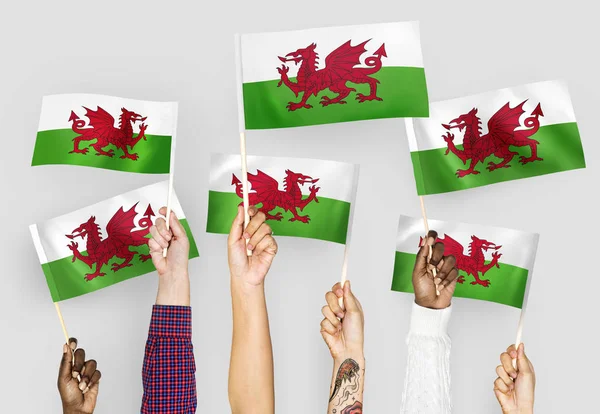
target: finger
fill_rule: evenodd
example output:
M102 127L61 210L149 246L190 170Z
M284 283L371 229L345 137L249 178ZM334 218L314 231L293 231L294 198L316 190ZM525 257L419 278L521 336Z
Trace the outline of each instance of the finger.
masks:
M346 312L360 312L360 305L357 299L354 295L351 289L351 284L349 280L347 280L344 285L344 305Z
M179 220L175 212L171 210L169 220L170 229L172 232L173 236L180 239L185 238L187 238L187 234L184 227L183 226ZM165 213L163 214L166 214L166 209L164 206L163 209L165 209Z
M517 372L513 366L512 362L512 358L509 353L505 352L500 355L500 360L504 369L511 378L515 379L517 376Z
M325 298L327 303L329 307L332 311L338 318L343 319L344 315L344 311L341 307L339 303L339 300L336 294L330 291L326 293Z
M244 232L243 237L246 239L250 239L258 229L266 220L266 215L262 212L259 211L252 216L250 221Z
M88 386L84 391L83 389L83 394L89 393L89 397L96 398L98 393L99 386L99 382L101 378L101 372L97 370L96 370L90 380Z
M504 382L501 378L497 378L494 383L494 389L497 390L498 390L504 394L507 394L510 390L509 388Z
M264 252L268 253L268 254L273 256L277 254L278 249L278 245L274 238L270 235L268 235L263 238L253 250L253 254L260 256Z
M81 371L81 380L79 386L79 390L84 391L89 386L90 380L96 371L97 364L95 360L91 359L93 360L86 361Z
M254 234L249 241L247 245L248 250L253 250L264 237L272 234L272 230L268 224L264 223L257 229L257 230Z
M516 359L517 357L517 350L515 346L516 345L510 345L507 349L506 353L507 352L510 355L512 359Z
M323 315L335 328L339 330L341 326L341 322L331 309L326 305L327 306L323 306L321 311Z
M68 343L69 341L69 346L73 352L77 349L78 341L76 338L72 337L70 337Z
M496 367L496 372L498 376L507 386L510 389L514 388L514 384L513 381L508 374L507 374L502 365L500 365Z
M72 370L72 376L73 378L77 378L79 376L84 365L85 359L85 350L81 348L80 348L75 351L75 356L73 365Z
M517 353L517 360L518 372L528 374L533 372L532 366L533 368L533 366L528 358L525 353L524 349L524 345L522 342L519 346Z
M428 245L424 245L420 247L418 252L413 271L413 276L417 275L422 276L426 274L427 270L427 263L429 255L429 251L430 247Z
M338 298L342 298L344 294L344 292L340 282L336 282L338 283L334 284L331 290L331 291L335 293Z
M160 217L155 221L155 226L156 226L160 234L165 240L169 241L171 240L173 235L169 229L167 229L167 224L165 220L167 219ZM166 207L165 209L164 207L160 209L160 214L166 215Z
M70 381L73 377L72 376L72 351L70 347L63 343L63 353L59 369L59 381L63 381L66 382Z
M244 210L242 205L239 205L237 214L232 223L231 229L228 238L228 245L232 245L238 241L239 241L242 236L243 231L244 219Z
M162 234L158 228L158 220L162 220L164 224L164 220L160 219L157 220L157 225L151 227L150 229L150 233L152 237L161 248L168 248L169 244L169 242L162 235Z
M440 291L448 286L454 282L458 277L458 269L454 268L453 267L448 274L444 274L442 273L439 275L442 279L438 287Z
M323 319L321 323L321 332L325 332L333 336L334 336L338 333L338 329L327 319Z
M160 252L161 255L162 253L163 248L161 246L155 239L151 238L148 242L150 253L156 252Z
M429 262L432 266L437 266L442 259L443 258L444 248L444 244L440 242L436 242L433 246L433 251L432 256Z

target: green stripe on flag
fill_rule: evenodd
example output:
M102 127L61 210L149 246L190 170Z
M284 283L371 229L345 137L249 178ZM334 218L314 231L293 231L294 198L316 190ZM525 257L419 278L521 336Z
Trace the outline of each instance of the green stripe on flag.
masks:
M279 80L245 83L243 88L246 129L263 129L292 127L372 119L402 117L429 117L429 108L424 68L408 67L383 67L380 71L370 76L381 81L377 86L377 94L383 101L367 101L360 104L356 99L356 93L370 94L369 84L346 83L351 88L356 88L345 100L347 104L334 104L324 107L319 103L323 95L332 98L338 95L327 89L320 92L317 97L311 96L306 103L312 105L311 109L302 108L292 112L288 111L286 106L290 101L299 102L302 96L296 97L292 91L284 85L277 87Z
M153 263L150 259L144 262L139 261L139 256L136 255L131 262L133 266L123 268L114 273L111 269L111 264L124 261L115 257L102 267L102 272L107 274L89 281L84 280L84 275L95 271L95 264L92 270L83 262L79 260L72 262L72 256L63 258L42 265L53 302L57 302L85 294L113 285L122 281L149 273L155 270ZM200 256L187 221L182 218L181 223L185 229L190 242L189 259ZM149 254L149 249L147 245L129 249L144 254Z
M96 151L90 147L88 154L68 153L73 150L73 138L79 135L69 129L38 131L32 162L32 166L62 164L83 166L108 169L128 172L161 174L169 172L170 164L171 136L146 135L147 140L140 140L133 149L129 149L129 153L136 153L140 156L137 160L121 159L122 151L112 144L106 147L106 151L113 149L116 154L112 157L96 155ZM86 148L97 141L81 141L80 148Z
M303 216L310 215L310 223L303 223L299 221L292 222L288 221L292 216L291 212L286 212L280 208L273 210L271 214L283 213L283 221L270 220L267 222L276 236L291 236L312 238L344 244L346 240L350 210L350 203L318 196L319 203L311 202L299 213ZM209 205L206 231L212 233L229 234L232 222L237 213L238 206L242 200L234 193L209 191Z
M452 152L445 156L446 148L412 152L411 154L417 187L417 191L419 195L435 194L471 188L506 181L576 169L585 168L585 159L577 124L574 122L550 125L542 127L531 137L539 142L538 148L538 155L544 161L537 161L523 165L519 164L519 156L515 156L510 164L511 168L501 168L491 172L486 169L488 161L498 162L502 159L492 156L488 157L484 163L478 163L476 168L480 173L476 175L471 174L461 178L456 177L456 170L465 169L471 164L469 160L466 165ZM531 156L530 147L518 147L510 146L511 150L527 157ZM456 147L462 149L462 145Z
M528 270L523 268L518 267L503 263L499 263L500 268L492 267L482 279L490 279L490 286L486 287L479 285L471 285L470 283L474 280L473 276L469 276L464 271L459 271L459 275L465 276L465 281L463 284L457 283L454 296L489 301L494 302L518 308L522 308L528 275ZM392 285L392 290L401 292L414 293L412 281L412 273L416 257L416 254L401 252L396 252L393 278Z

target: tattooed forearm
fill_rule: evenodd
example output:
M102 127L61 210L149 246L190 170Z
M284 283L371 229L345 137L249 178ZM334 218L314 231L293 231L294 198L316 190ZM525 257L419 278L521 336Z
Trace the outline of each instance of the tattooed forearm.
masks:
M364 378L364 369L354 359L348 358L341 363L333 380L331 395L329 401L329 413L334 414L362 414L362 398Z

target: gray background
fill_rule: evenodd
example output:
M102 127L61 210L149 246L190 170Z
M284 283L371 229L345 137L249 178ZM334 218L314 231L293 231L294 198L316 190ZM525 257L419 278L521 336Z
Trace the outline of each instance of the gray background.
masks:
M43 94L89 92L152 100L178 100L180 104L176 188L199 245L201 257L191 263L199 412L226 413L231 317L224 235L205 234L209 153L238 151L233 33L420 19L423 52L431 101L560 77L568 82L589 165L587 169L426 198L431 218L483 223L540 232L541 236L524 338L538 374L537 413L592 412L597 401L598 335L595 321L597 289L593 252L598 225L597 216L598 140L596 123L599 99L597 42L600 33L595 7L582 2L504 2L456 1L439 3L372 0L282 2L267 0L236 2L108 2L13 2L0 15L0 121L4 142L1 153L1 271L0 411L25 413L60 412L55 383L63 336L26 226L165 178L67 166L29 167ZM398 214L420 214L402 119L248 133L250 154L315 157L362 164L349 274L366 313L367 413L398 413L405 371L405 343L412 297L390 291ZM332 362L318 332L324 293L339 277L343 248L323 242L281 237L280 252L266 283L275 356L277 412L290 414L325 412ZM140 374L150 313L156 290L155 273L62 304L67 326L104 372L97 413L138 413L142 391ZM492 389L499 353L514 340L519 311L495 304L457 299L451 321L453 398L456 413L499 413Z

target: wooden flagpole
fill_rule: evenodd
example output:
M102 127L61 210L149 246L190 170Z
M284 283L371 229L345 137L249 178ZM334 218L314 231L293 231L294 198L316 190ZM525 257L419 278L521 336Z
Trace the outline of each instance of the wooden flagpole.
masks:
M166 223L166 227L168 231L170 228L170 217L172 205L172 199L174 180L175 163L176 141L177 128L178 116L178 104L176 101L174 104L174 117L173 134L171 140L170 166L169 173L169 179L167 200ZM167 252L168 248L163 248L163 257L167 258Z
M341 284L342 290L347 280L348 261L349 251L351 240L352 231L353 223L353 218L355 206L359 175L360 166L356 163L354 167L352 196L351 200L347 234L345 246L344 251L344 255L342 267L341 280ZM344 308L343 297L338 300L340 307Z
M235 34L235 50L236 68L237 90L238 113L238 117L240 141L241 173L242 177L241 178L243 194L244 222L244 229L248 226L250 219L248 211L249 205L248 187L247 166L246 138L245 129L245 120L243 96L242 85L243 87L242 61L241 38L240 34ZM252 251L246 250L247 256L252 256ZM244 240L248 245L249 240Z
M419 196L420 200L421 210L424 223L425 231L425 242L427 242L429 230L429 228L427 216L424 202L424 198L423 196ZM433 250L433 246L430 246L429 253L429 259L433 258L432 257ZM434 279L437 275L437 269L433 266L432 271ZM436 286L436 295L440 296L440 292L437 288L437 284Z
M67 331L66 327L61 310L58 302L54 302L55 307L65 338L65 342L68 346L69 344L69 340L70 338Z

